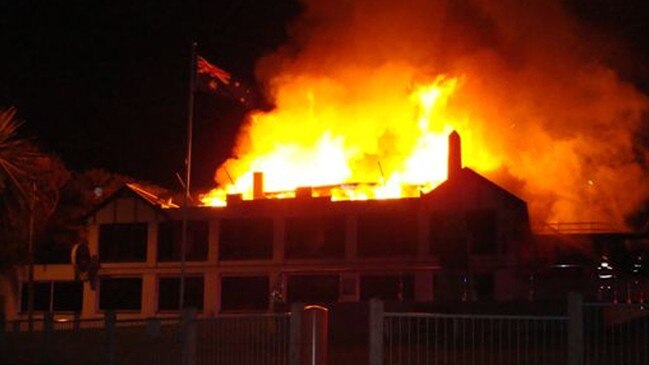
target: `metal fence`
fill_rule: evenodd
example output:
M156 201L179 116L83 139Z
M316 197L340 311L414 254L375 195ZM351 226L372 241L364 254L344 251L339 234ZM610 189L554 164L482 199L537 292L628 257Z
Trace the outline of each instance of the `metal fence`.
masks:
M124 320L116 320L114 313L107 313L106 318L58 321L54 321L51 316L34 320L29 331L28 321L12 321L4 324L0 331L0 364L105 364L109 365L126 364L179 364L181 349L178 333L179 318Z
M621 304L585 303L583 312L584 326L584 364L591 365L644 365L649 364L649 311L646 304Z
M572 293L569 297L565 316L531 316L433 313L384 313L381 301L372 302L370 308L370 340L369 357L371 365L398 364L402 365L419 364L433 364L448 365L452 364L501 365L527 364L534 365L556 364L581 365L649 365L649 310L645 304L582 303L580 295Z
M283 365L289 363L290 316L287 312L279 314L262 314L226 315L196 321L197 341L196 364L222 364L226 365L233 364Z
M384 364L441 364L512 365L517 364L544 365L565 363L567 317L537 316L475 315L445 314L436 313L384 313Z
M0 363L10 365L17 364L68 364L145 365L149 364L164 365L243 364L280 365L289 364L290 313L269 314L265 313L256 313L237 315L224 315L203 319L196 319L192 312L187 312L184 317L125 320L116 320L115 314L108 312L105 318L59 322L53 321L51 317L33 321L31 332L26 321L12 321L0 327Z

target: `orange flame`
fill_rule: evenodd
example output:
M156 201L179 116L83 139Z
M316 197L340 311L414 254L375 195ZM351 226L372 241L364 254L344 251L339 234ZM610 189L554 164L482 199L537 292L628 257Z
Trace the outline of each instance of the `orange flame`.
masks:
M224 206L227 194L242 194L245 199L252 199L253 172L264 172L265 191L276 197L292 197L297 187L331 186L330 189L316 191L315 195L330 195L333 200L356 200L413 197L430 190L446 179L447 143L448 134L454 129L459 129L462 134L466 128L448 115L447 104L461 85L461 79L440 76L428 83L406 84L395 92L389 92L387 80L395 75L413 72L403 65L392 65L376 72L374 83L385 83L380 92L368 94L359 101L353 91L326 78L299 77L284 83L278 94L278 107L272 112L251 114L247 132L249 137L247 143L239 145L239 150L245 152L237 159L230 159L217 171L217 179L223 187L215 189L201 198L205 205ZM490 156L482 156L479 161L482 169L493 168L498 163ZM464 152L470 160L479 154L470 148ZM471 135L470 130L466 130L468 139ZM466 146L476 145L468 142Z
M538 2L425 0L398 2L387 0L300 0L305 10L287 30L289 42L259 60L256 71L259 80L277 105L274 111L252 113L238 138L233 157L218 168L215 179L219 187L202 198L206 205L224 205L227 194L237 193L252 199L252 172L264 172L267 197L295 196L295 188L302 186L328 186L313 192L336 199L372 199L414 196L434 187L446 177L447 133L456 129L462 137L464 163L528 202L532 219L537 225L547 221L601 221L623 228L626 215L643 207L649 196L649 151L639 135L645 129L649 98L604 61L612 50L578 21L560 0Z

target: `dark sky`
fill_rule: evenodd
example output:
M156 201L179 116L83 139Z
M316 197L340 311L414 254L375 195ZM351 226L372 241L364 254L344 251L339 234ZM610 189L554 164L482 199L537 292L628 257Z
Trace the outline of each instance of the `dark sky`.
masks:
M182 172L186 134L188 59L191 39L199 42L199 53L235 75L253 83L254 62L286 40L285 25L299 13L300 5L288 0L248 0L182 1L143 0L133 1L67 1L0 0L0 107L17 106L19 119L26 121L22 133L36 140L44 150L60 155L70 168L79 171L97 166L176 189L175 172ZM639 61L624 67L627 76L647 92L648 84L646 65L649 60L649 41L644 34L649 32L649 7L640 0L571 0L569 6L582 20L605 33L619 36ZM199 94L196 101L196 114L193 186L207 187L212 185L212 174L219 163L228 155L244 110L232 101Z
M70 168L79 171L93 167L103 167L113 171L172 187L176 184L175 172L182 172L186 134L189 51L192 39L199 43L199 53L216 64L254 85L253 71L255 60L285 41L285 23L298 12L298 5L289 1L228 0L175 2L154 0L122 1L43 1L21 0L0 7L0 42L2 49L0 76L0 107L17 106L19 119L26 121L22 132L36 140L46 150L59 154ZM233 137L243 114L243 109L231 100L198 94L196 104L194 186L211 186L214 169L232 147Z

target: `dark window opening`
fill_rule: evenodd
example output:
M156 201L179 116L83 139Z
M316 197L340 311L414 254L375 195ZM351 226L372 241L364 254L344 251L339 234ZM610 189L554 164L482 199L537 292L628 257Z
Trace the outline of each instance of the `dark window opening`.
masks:
M34 311L53 311L80 312L82 308L83 294L83 283L75 281L57 281L51 282L34 282ZM21 311L28 311L28 283L23 283L21 297Z
M473 276L473 290L475 294L477 300L482 301L489 301L494 299L494 276L490 273L485 274L477 274Z
M497 253L497 227L496 212L493 210L477 210L468 212L466 216L467 227L470 234L469 238L471 249L472 254L493 254Z
M118 224L104 224L100 225L99 238L99 257L102 262L142 262L146 261L147 242L147 223L120 223Z
M158 262L181 261L182 237L182 221L174 221L170 222L163 222L158 225ZM203 261L207 260L208 237L209 233L208 222L204 221L189 221L187 228L187 244L185 250L185 259L188 261Z
M598 288L605 289L602 294L614 288L610 279L603 280L599 279L593 280L592 276L585 273L583 267L576 265L555 265L554 267L544 270L535 274L531 283L528 279L528 286L534 290L535 299L545 300L549 300L557 298L564 298L570 291L582 292L587 299L594 300L601 300L605 298L597 298L597 294Z
M368 300L375 298L383 300L405 301L410 301L414 300L414 278L412 274L407 274L403 275L367 275L361 276L360 285L360 294L361 300Z
M158 310L179 310L179 304L180 282L180 277L167 277L159 279L158 304ZM184 300L184 308L195 308L198 310L203 310L204 288L204 281L203 277L185 277Z
M418 232L418 223L417 214L413 212L406 213L373 213L360 215L358 219L358 252L361 257L382 257L415 255L417 250Z
M468 300L469 291L467 275L454 272L442 271L434 273L433 282L433 301L440 303L456 303L464 300Z
M290 303L301 302L308 304L326 303L337 302L339 297L339 275L293 275L288 278L288 284L287 288L288 294L288 299Z
M141 310L142 286L142 278L104 278L100 280L100 289L99 308L102 310Z
M223 277L221 280L221 309L224 311L260 311L267 310L269 306L269 280L267 276L247 276L243 277Z
M288 218L286 222L286 258L340 258L344 257L345 241L345 220L343 216L317 216L315 217L296 217Z
M431 255L439 256L440 261L445 268L465 268L467 263L468 251L467 240L468 242L468 234L465 220L463 216L459 214L443 213L432 213L430 220L429 246Z
M250 219L224 219L220 221L219 240L219 258L222 260L268 259L272 257L273 229L273 221L269 218L252 218Z

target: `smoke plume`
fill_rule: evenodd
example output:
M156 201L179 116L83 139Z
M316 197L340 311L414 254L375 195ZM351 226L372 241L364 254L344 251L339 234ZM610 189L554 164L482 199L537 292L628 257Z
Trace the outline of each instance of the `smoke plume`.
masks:
M384 100L399 100L399 95L412 91L419 84L455 80L457 87L443 102L442 120L428 127L443 133L441 126L447 124L460 131L465 151L464 163L528 200L533 221L602 221L621 229L625 215L636 210L649 195L649 178L647 168L647 150L638 145L635 135L645 125L649 99L603 61L610 47L590 37L586 29L564 7L560 1L416 0L304 0L304 13L289 27L290 41L258 62L257 74L277 106L277 110L253 116L240 135L235 157L224 165L232 174L240 174L253 163L245 157L252 151L264 150L264 145L283 142L274 137L276 131L309 130L311 143L317 143L321 135L342 136L341 143L353 141L361 152L353 156L349 174L378 159L390 170L392 151L408 149L405 145L416 142L399 137L399 130L413 128L417 121L396 105L382 113L370 112ZM309 113L283 117L309 103ZM217 173L217 183L227 182L223 166ZM337 123L329 122L329 114L335 114Z

